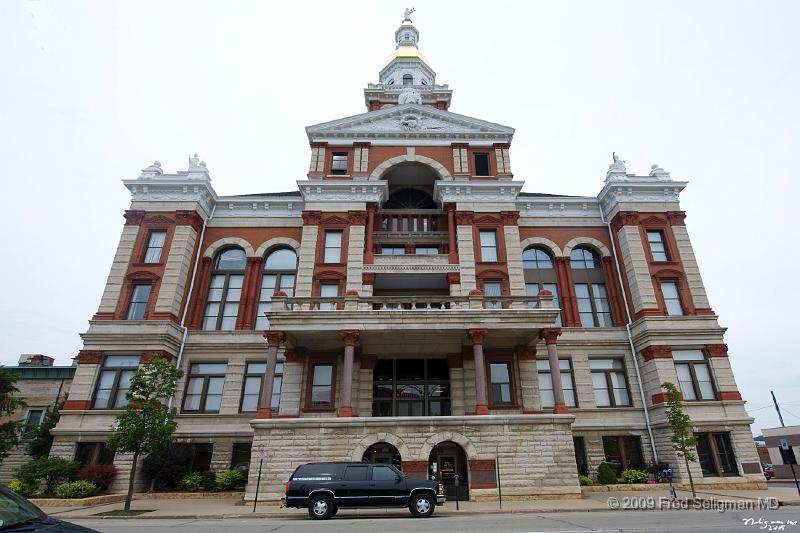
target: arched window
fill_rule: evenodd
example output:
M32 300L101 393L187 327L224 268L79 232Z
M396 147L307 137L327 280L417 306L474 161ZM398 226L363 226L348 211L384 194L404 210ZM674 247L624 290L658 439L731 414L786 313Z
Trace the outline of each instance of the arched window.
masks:
M234 330L237 319L246 263L246 253L240 248L227 248L219 253L215 260L204 312L202 326L202 330Z
M290 297L294 295L294 289L297 267L297 256L294 250L287 248L278 248L269 253L266 258L263 272L255 325L255 329L267 329L268 325L265 312L270 309L272 295L279 290L284 292Z
M403 84L404 86L409 85L413 85L413 76L410 74L404 74L402 80L403 80Z
M575 247L570 254L570 261L581 325L583 327L608 327L612 325L611 315L604 273L597 253L587 247Z
M560 309L559 294L557 283L557 277L552 258L549 253L542 249L538 248L529 248L523 251L523 267L526 291L526 295L531 296L537 296L541 290L547 290L551 292L553 296L553 306ZM556 320L556 325L561 326L562 322L560 314ZM533 308L537 307L538 303L532 302L528 305Z

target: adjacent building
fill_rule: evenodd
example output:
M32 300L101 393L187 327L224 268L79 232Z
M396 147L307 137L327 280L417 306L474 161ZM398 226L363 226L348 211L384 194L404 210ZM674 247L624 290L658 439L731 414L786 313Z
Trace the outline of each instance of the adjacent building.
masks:
M687 184L656 165L645 175L632 174L615 154L597 195L578 197L525 191L510 162L513 128L450 111L453 90L437 81L431 62L418 51L419 34L408 13L395 34L396 49L364 92L365 112L307 127L311 155L307 175L293 191L221 196L214 191L206 164L193 156L186 171L169 174L157 162L124 183L133 196L98 311L90 320L52 454L72 458L82 446L102 449L135 369L154 352L170 358L186 372L173 403L179 410L177 438L195 446L195 468L217 470L265 461L261 493L276 498L296 465L313 460L368 460L394 463L412 475L441 477L452 494L455 474L460 478L463 498L495 498L499 470L505 497L578 496L578 473L593 474L603 460L620 470L668 461L685 480L685 466L672 452L660 383L679 383L699 439L699 461L690 466L701 483L752 486L764 480L721 326L707 296L678 197ZM257 468L252 468L247 497L253 497ZM120 454L114 460L124 472L130 458Z
M798 464L797 448L800 447L800 426L789 426L763 429L764 443L769 456L769 460L765 462L773 465L775 479L782 479L793 480L795 477L800 478L800 468ZM794 468L794 477L792 470Z

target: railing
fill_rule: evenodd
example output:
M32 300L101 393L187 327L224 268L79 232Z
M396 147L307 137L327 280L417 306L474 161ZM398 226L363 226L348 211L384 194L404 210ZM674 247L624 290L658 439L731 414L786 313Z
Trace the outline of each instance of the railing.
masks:
M379 212L379 223L375 231L397 233L425 233L442 231L447 229L442 220L443 214L441 210L435 209L386 209Z
M331 297L286 297L273 295L271 308L267 313L283 311L334 311L339 310L362 311L399 311L414 310L427 311L464 309L469 310L486 309L490 310L521 309L553 309L552 296L547 295L533 296L484 296L480 295L462 296L449 296L445 295L429 296L377 296L365 297L354 295Z

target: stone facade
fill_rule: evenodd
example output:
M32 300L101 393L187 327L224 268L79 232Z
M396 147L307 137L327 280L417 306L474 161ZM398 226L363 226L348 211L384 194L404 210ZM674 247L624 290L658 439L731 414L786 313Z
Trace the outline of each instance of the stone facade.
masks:
M682 482L688 472L672 451L664 418L663 381L678 383L702 399L685 402L696 431L715 441L691 469L698 483L758 484L762 479L746 413L731 368L723 331L708 301L678 199L685 185L658 167L646 175L631 174L615 155L598 196L574 197L524 192L511 172L509 154L514 128L449 112L450 88L435 83L435 74L414 43L404 43L404 55L391 57L378 82L365 88L366 113L307 127L311 156L308 179L299 180L297 191L222 197L212 187L208 167L193 157L188 170L166 175L156 163L125 183L133 198L99 311L90 322L67 407L57 428L54 455L74 455L74 442L105 441L117 411L94 408L98 380L113 355L139 355L155 350L169 355L186 372L171 403L178 408L178 441L213 447L207 467L220 471L242 460L237 451L252 442L247 497L253 497L256 469L264 460L261 493L273 500L297 463L314 460L358 460L380 456L417 475L467 479L470 499L495 497L497 460L505 494L520 498L578 494L578 469L594 476L601 461L638 469L666 460ZM141 264L153 228L167 230L163 263ZM152 285L144 318L126 320L135 284Z

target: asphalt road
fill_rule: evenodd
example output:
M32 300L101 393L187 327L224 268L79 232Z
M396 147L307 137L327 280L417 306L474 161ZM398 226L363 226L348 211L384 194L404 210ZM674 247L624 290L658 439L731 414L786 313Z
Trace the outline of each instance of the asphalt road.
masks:
M740 531L770 531L760 523L745 525L744 518L774 522L772 531L778 531L776 525L792 520L797 525L786 525L783 531L800 532L800 507L785 507L777 510L735 512L695 511L631 511L492 514L453 516L434 516L428 519L414 519L404 514L376 517L336 517L327 521L313 521L306 518L199 520L123 519L106 519L74 520L75 523L106 533L143 533L147 532L190 533L208 533L229 530L239 533L265 533L269 532L292 533L318 532L331 533L381 533L404 532L441 533L455 531L459 533L484 533L494 531L527 533L540 532L629 532L646 531L667 532L708 531L717 532Z

